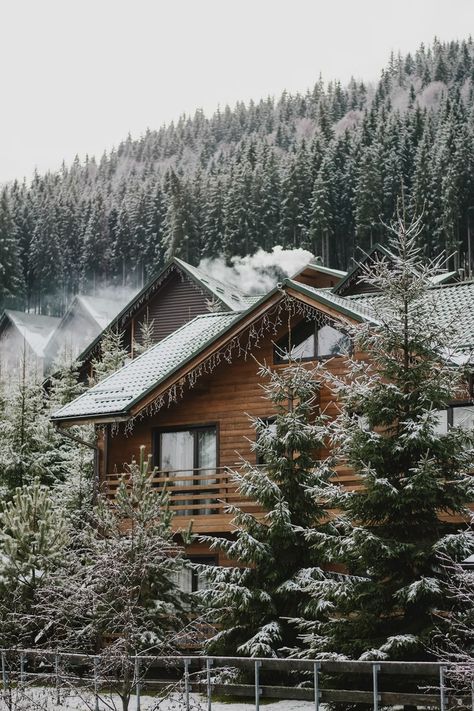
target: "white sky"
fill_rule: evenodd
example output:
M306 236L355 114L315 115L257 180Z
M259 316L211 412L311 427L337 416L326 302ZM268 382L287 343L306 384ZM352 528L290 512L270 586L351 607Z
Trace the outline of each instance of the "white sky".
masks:
M99 155L130 134L136 138L148 127L154 128L200 106L209 114L219 105L288 91L304 90L316 81L320 71L325 79L338 78L345 82L353 75L366 80L376 79L391 50L414 51L422 40L428 44L435 34L443 40L466 37L474 27L474 0L0 0L0 181L31 176L35 166L41 171L58 168L63 158L69 163L76 155Z

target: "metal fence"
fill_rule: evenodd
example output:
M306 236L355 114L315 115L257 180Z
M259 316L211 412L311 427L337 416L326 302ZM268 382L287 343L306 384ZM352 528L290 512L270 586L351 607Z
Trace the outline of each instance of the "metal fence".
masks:
M377 711L383 706L409 705L436 708L444 711L454 705L474 710L474 685L468 693L460 693L449 687L450 673L456 670L454 665L431 662L386 662L259 658L196 656L158 656L136 655L125 659L132 672L130 684L137 711L141 709L141 698L146 689L157 691L175 686L181 689L184 709L191 710L191 694L199 694L205 709L212 711L213 696L245 697L253 703L255 710L259 711L261 700L306 700L318 711L321 703L358 703L370 705ZM13 689L31 686L48 685L56 697L57 706L61 704L61 695L72 688L86 687L90 689L95 709L99 711L99 702L102 686L111 684L111 676L102 671L103 655L89 655L67 652L19 649L1 650L1 685L3 704L12 710L11 693Z

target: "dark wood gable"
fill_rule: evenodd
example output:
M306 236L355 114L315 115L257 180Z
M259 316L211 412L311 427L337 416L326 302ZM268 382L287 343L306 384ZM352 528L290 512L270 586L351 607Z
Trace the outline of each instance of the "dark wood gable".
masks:
M209 311L209 298L188 279L174 271L158 292L154 294L150 300L133 319L135 332L134 339L140 343L140 325L144 320L153 321L153 336L156 343L195 317Z
M155 344L195 317L208 312L213 298L178 266L173 263L139 293L108 327L124 334L124 345L132 357L137 354L133 352L133 344L140 341L140 325L145 321L153 322L153 335ZM79 357L82 364L80 374L81 379L85 382L92 373L92 362L100 353L102 335L101 333ZM221 308L228 310L222 303Z

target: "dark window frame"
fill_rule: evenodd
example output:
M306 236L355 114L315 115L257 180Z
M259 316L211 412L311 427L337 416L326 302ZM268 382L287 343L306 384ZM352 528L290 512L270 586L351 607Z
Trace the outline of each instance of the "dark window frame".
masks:
M337 357L341 357L346 354L341 353L318 355L318 333L324 326L328 326L349 338L349 345L348 354L352 353L352 340L344 328L336 328L334 321L329 321L319 327L316 321L309 321L303 318L295 327L291 329L291 335L297 334L299 330L304 330L305 325L309 326L308 330L308 334L300 343L310 336L312 326L314 343L313 345L314 351L314 355L303 358L294 359L301 362L322 361ZM273 351L273 360L274 364L286 364L290 362L289 358L283 355L288 349L289 332L287 332L274 344Z
M474 407L474 400L464 400L462 401L454 401L450 403L444 408L437 412L447 412L447 428L450 429L455 425L453 423L454 419L453 415L454 413L454 409L461 407Z
M258 418L267 425L274 424L278 416L274 415L273 416L263 417ZM266 463L261 456L257 450L256 453L256 466L264 466ZM259 437L256 431L256 442L258 442Z
M205 431L214 430L216 437L216 469L220 468L220 430L218 422L210 422L210 423L187 425L168 426L152 428L152 459L153 467L155 467L160 471L162 470L160 465L161 451L160 435L163 433ZM198 437L193 437L193 469L199 468L196 464L198 461Z
M196 555L191 554L186 557L191 563L195 563L209 565L210 567L214 566L218 566L218 560L217 556L207 555L202 554ZM198 592L198 574L196 570L192 570L191 581L191 592Z

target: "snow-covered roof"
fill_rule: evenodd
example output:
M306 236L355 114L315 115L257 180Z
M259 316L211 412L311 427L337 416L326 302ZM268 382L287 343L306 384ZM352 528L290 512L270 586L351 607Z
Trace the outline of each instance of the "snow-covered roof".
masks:
M474 281L465 281L430 288L426 296L433 302L433 317L437 319L441 326L445 327L458 322L462 328L459 344L455 346L460 349L474 347ZM346 301L351 302L359 308L364 307L369 310L373 308L377 300L382 296L378 293L365 293L341 297Z
M340 279L341 279L347 276L347 271L344 271L322 265L315 262L310 262L302 268L297 271L291 278L293 279L297 276L303 272L308 269Z
M105 329L126 304L130 300L129 297L121 296L119 292L115 298L106 298L94 296L87 296L81 295L76 297L70 307L69 312L74 306L74 301L81 304L84 308L96 322L101 330Z
M369 304L353 302L347 297L342 297L335 294L331 288L316 288L287 278L284 283L299 291L310 295L320 302L337 310L339 313L357 321L376 321L375 315Z
M45 348L60 321L59 318L41 315L26 313L19 311L9 310L5 310L1 320L9 320L16 328L37 356L43 358Z
M175 257L174 261L181 266L186 273L191 276L208 290L228 307L234 311L241 311L247 309L249 305L249 298L255 301L255 297L250 297L235 285L231 284L225 284L202 270L187 263L182 260Z
M79 397L53 414L53 420L76 419L101 416L105 418L125 415L131 406L146 395L149 391L157 386L197 353L237 319L240 314L232 312L210 313L196 317L135 359L130 362Z

